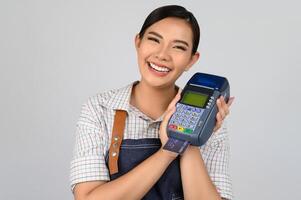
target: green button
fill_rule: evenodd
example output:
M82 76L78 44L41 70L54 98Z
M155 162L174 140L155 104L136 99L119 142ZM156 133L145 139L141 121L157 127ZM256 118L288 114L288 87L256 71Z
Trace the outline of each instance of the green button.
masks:
M190 134L194 131L191 129L185 129L184 132Z

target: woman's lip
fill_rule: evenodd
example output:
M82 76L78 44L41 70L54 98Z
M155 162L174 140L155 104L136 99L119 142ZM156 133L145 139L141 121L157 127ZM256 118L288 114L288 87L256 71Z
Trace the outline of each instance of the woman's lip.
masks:
M155 62L148 61L148 63L147 61L148 65L151 63L159 67L166 68L171 71L171 69L165 65L159 64Z
M154 69L150 66L150 63L147 63L149 71L156 76L161 77L167 76L170 71L164 72L160 72Z

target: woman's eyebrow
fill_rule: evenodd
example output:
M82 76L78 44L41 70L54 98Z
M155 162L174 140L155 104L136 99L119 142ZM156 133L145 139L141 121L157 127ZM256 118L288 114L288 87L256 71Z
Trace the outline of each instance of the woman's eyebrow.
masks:
M163 39L163 35L162 37L160 34L153 31L150 31L148 34L154 35L160 38L161 39ZM177 43L181 43L187 46L188 48L189 46L189 45L186 41L180 40L174 40L173 42Z
M186 41L180 40L174 40L175 43L181 43L187 46L188 48L189 46L189 45Z
M163 39L163 36L162 36L158 33L152 31L148 33L156 36L162 39Z

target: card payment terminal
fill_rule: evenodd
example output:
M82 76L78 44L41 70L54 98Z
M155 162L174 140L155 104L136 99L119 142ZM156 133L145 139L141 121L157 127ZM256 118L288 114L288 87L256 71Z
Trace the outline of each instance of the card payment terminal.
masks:
M163 148L174 152L181 153L186 149L189 144L196 146L201 146L206 143L206 142L212 134L216 121L216 115L218 111L216 101L220 96L224 96L227 103L230 96L230 89L228 81L226 78L214 75L202 73L195 73L188 82L181 93L181 98L176 105L176 110L169 120L167 127L167 132L169 139L165 146Z

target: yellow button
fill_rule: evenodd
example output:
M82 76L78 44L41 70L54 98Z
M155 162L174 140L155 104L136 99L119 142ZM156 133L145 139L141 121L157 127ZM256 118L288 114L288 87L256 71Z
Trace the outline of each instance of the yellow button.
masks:
M178 125L177 130L183 132L184 131L184 127L180 126L179 127Z

